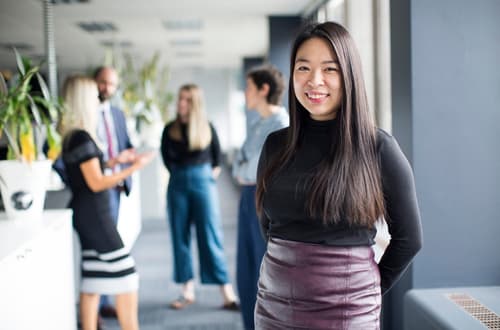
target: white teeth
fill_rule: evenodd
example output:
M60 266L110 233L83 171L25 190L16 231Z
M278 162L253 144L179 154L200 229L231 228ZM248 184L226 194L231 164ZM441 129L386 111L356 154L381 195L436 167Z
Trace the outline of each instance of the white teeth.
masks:
M318 99L322 98L326 96L326 94L307 94L309 98L314 99Z

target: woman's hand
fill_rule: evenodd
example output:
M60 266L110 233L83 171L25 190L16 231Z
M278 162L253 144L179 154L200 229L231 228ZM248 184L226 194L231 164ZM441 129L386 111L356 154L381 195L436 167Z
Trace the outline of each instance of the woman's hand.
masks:
M156 156L157 152L153 151L150 151L139 154L134 154L133 166L137 169L141 169L142 168L151 162Z
M133 148L129 148L131 149L126 149L120 152L115 159L117 164L121 164L134 162L135 159L137 155L135 149Z
M121 164L130 163L134 161L136 156L136 154L135 149L131 148L130 149L126 149L122 151L115 157L107 161L106 166L106 167L110 168L114 168L116 165Z
M245 180L239 177L236 177L237 182L241 185L248 185L252 184L252 183Z
M215 179L217 179L221 172L221 168L219 166L212 168L212 177Z

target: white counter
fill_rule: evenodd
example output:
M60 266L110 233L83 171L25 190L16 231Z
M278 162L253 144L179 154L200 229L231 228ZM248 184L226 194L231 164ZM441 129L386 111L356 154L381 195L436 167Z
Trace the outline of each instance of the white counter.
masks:
M40 219L21 219L11 220L5 219L5 214L0 214L0 328L5 329L27 330L36 329L65 329L72 330L76 329L75 291L72 215L71 210L46 210Z

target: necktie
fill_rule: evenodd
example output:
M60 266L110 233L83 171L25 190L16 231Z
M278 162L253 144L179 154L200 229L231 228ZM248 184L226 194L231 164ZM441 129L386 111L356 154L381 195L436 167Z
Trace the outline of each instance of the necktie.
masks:
M110 159L114 158L113 143L110 127L109 125L104 111L102 111L103 119L104 126L106 135L107 145L108 159Z

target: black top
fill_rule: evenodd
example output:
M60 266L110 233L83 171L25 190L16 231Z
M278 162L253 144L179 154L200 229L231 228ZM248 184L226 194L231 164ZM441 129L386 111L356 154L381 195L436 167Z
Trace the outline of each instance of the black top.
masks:
M85 131L81 130L76 130L66 136L63 143L62 157L67 174L68 184L72 193L72 198L70 205L73 211L73 225L78 233L80 240L83 249L95 250L104 253L124 247L115 225L116 219L113 218L110 199L111 198L110 189L97 192L93 192L87 185L80 167L81 164L93 158L98 158L101 164L101 171L104 167L103 154L89 134Z
M189 147L187 129L187 124L181 124L181 130L182 140L178 141L171 138L168 132L173 125L175 121L166 125L163 131L161 143L161 153L163 161L168 170L172 171L172 165L182 166L191 165L195 165L207 163L211 163L212 167L216 167L220 165L221 153L220 146L217 134L213 126L210 124L212 139L210 144L205 149L190 151Z
M369 246L374 244L376 228L350 227L344 218L337 223L324 226L321 219L311 217L305 209L308 194L304 187L305 182L332 146L330 142L333 129L338 129L336 120L326 121L316 121L309 118L305 123L296 155L283 169L276 173L268 184L263 203L263 219L261 219L261 228L265 235L288 240L335 246ZM388 290L408 265L421 246L422 237L420 219L412 170L406 158L393 137L380 129L377 132L377 153L380 161L382 182L385 199L391 242L380 262L382 292ZM262 175L263 169L282 151L286 141L287 128L271 133L264 144L259 164L258 176Z

